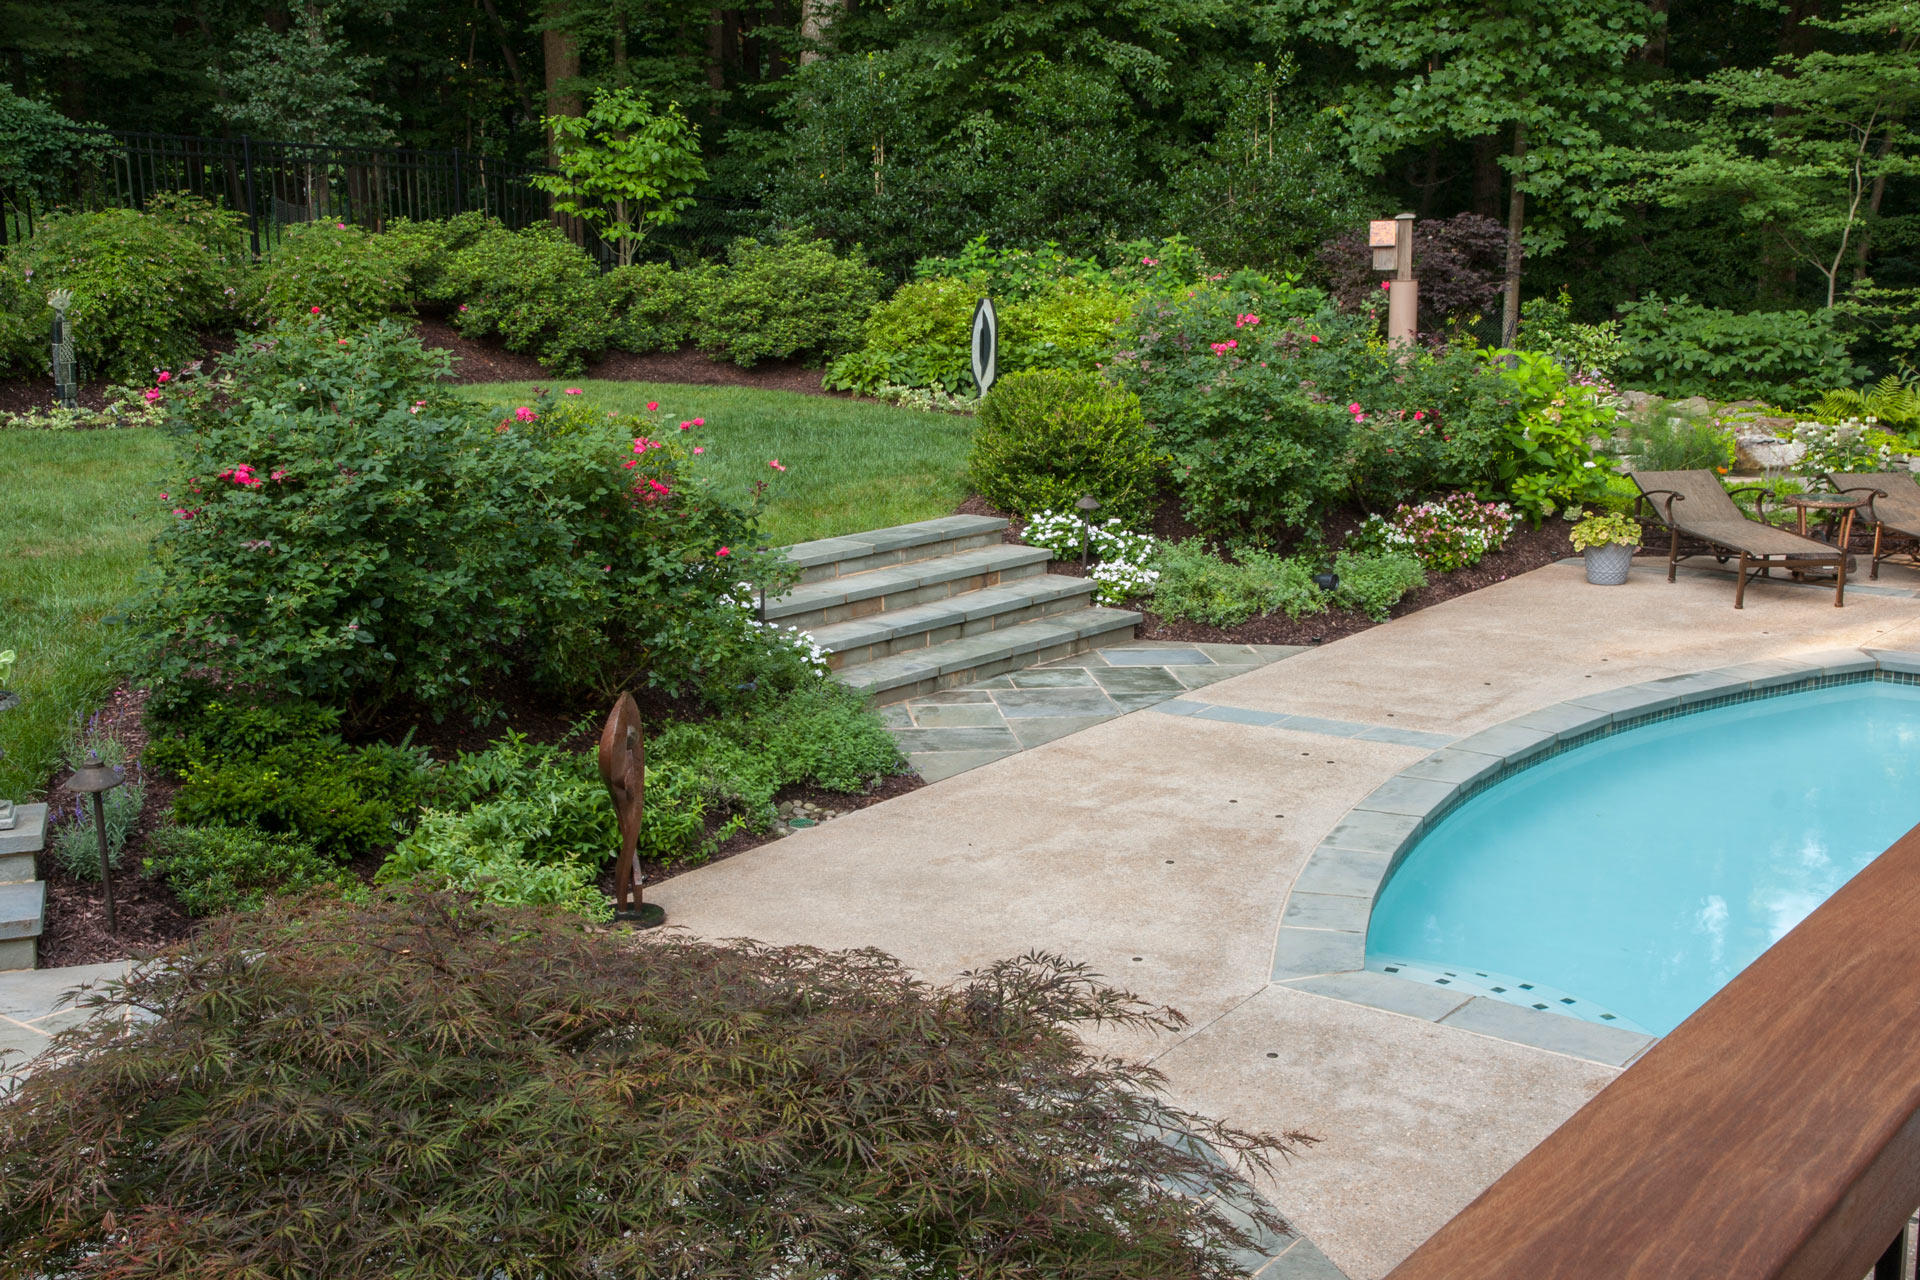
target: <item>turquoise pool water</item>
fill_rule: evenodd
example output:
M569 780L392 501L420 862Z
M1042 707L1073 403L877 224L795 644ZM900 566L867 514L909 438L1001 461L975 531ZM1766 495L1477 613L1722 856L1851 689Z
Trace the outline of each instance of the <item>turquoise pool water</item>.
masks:
M1366 940L1368 968L1653 1034L1671 1030L1920 819L1920 687L1863 682L1741 703L1660 721L1604 738L1522 771L1465 802L1416 845L1382 886Z

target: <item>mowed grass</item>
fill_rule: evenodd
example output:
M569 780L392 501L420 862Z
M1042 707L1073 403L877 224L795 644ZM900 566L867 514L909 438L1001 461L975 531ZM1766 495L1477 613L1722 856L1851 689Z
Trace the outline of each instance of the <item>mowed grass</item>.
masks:
M171 444L158 430L130 429L68 432L0 430L0 651L14 649L19 657L6 684L23 695L22 705L0 714L0 799L41 798L75 720L98 704L120 674L125 628L106 622L126 605L145 560L148 540L166 518L157 496Z
M764 529L769 544L780 545L945 516L968 494L965 475L974 419L829 397L747 388L585 380L566 383L582 389L590 403L621 412L644 412L649 402L658 402L660 419L670 428L685 419L704 418L694 437L707 451L700 459L723 484L744 496L753 482L772 480ZM532 401L535 383L472 384L462 390L486 403L521 404ZM777 474L767 464L776 457L788 470Z

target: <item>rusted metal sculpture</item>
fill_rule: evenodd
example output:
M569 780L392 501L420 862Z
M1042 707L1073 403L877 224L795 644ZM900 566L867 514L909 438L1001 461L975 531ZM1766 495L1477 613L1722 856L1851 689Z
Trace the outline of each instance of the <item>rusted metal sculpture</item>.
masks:
M640 713L631 695L622 692L602 728L597 757L599 771L611 795L618 821L621 843L616 864L613 899L615 921L635 921L642 927L652 927L665 921L663 909L644 902L637 848L644 808L645 756Z

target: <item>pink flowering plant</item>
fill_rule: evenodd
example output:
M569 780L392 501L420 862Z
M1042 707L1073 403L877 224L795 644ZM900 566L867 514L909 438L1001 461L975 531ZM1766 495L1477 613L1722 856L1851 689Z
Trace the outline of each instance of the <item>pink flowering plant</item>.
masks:
M353 724L396 702L440 713L483 710L502 681L528 681L573 697L641 684L697 692L740 664L741 628L723 597L758 569L757 504L721 494L691 461L689 440L648 415L608 415L575 396L486 409L452 393L442 380L447 360L391 321L364 330L343 347L323 315L270 329L223 362L221 377L178 377L167 386L169 425L180 445L176 471L157 491L172 521L156 542L153 586L133 614L146 672L163 707L207 683L243 683L265 695L304 698L342 709Z
M1416 557L1425 569L1446 573L1475 565L1489 552L1502 548L1518 521L1506 502L1483 502L1470 493L1456 492L1436 500L1400 505L1391 516L1372 515L1346 539L1343 549L1353 553L1406 552Z

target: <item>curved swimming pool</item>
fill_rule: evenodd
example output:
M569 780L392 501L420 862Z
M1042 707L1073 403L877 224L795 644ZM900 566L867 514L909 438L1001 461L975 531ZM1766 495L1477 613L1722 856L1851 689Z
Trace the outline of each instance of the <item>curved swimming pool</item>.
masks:
M1666 1034L1920 819L1920 686L1866 681L1733 704L1644 724L1564 752L1487 788L1452 811L1405 855L1376 898L1367 935L1367 968L1629 1029Z

